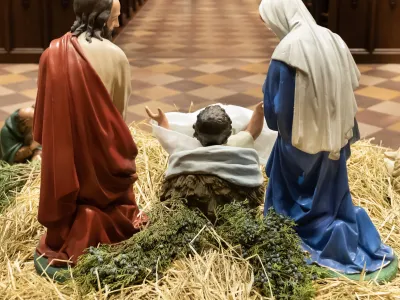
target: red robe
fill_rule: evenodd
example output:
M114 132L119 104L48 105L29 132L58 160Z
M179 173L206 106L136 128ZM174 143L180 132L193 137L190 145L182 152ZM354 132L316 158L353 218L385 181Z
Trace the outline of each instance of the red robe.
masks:
M74 264L86 248L103 243L107 244L120 242L131 237L148 218L139 212L133 191L133 184L137 179L135 160L138 152L129 130L122 118L100 78L87 60L76 38L69 33L54 41L41 57L38 80L38 91L34 121L34 139L43 146L42 158L41 187L38 220L48 231L40 240L37 252L49 259L64 260L70 259ZM53 265L60 266L65 265L54 260Z

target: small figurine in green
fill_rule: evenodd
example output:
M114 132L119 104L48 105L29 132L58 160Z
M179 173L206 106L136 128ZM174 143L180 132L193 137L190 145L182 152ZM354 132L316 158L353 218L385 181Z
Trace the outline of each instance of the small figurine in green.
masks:
M32 107L19 109L12 114L6 121L0 132L0 159L10 164L20 163L24 163L31 160L40 160L42 150L41 145L34 141L32 131L33 126L34 104Z

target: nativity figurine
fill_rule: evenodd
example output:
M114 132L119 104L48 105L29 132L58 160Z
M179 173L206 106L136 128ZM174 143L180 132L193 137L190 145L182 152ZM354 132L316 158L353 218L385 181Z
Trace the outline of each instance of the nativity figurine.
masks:
M44 271L52 276L61 268L75 265L78 259L85 249L100 244L117 243L127 239L140 230L147 221L147 216L138 209L132 184L138 179L135 162L138 151L129 129L123 119L131 89L129 61L123 51L109 40L113 28L118 27L118 17L120 13L120 4L118 0L74 0L74 7L76 21L72 27L71 32L56 40L52 41L49 48L42 54L39 67L38 90L34 122L34 139L43 145L40 197L38 220L46 229L46 233L41 237L35 253L35 267L40 274Z
M261 205L264 192L263 178L261 173L259 156L255 148L255 141L263 134L264 122L264 116L262 102L256 106L246 126L233 134L232 119L221 105L212 105L190 115L196 119L192 124L186 113L169 113L169 121L165 113L159 109L157 114L152 113L147 107L146 110L150 118L158 124L153 124L153 131L163 147L170 155L161 194L161 201L177 198L185 198L189 206L194 206L198 208L211 220L215 220L215 214L217 207L235 201L247 201L252 208ZM243 111L249 112L246 108L234 107L233 111L239 111L238 120ZM176 124L171 126L174 121L181 123L181 128L176 128ZM170 127L175 127L179 132ZM272 134L272 140L276 136ZM190 132L187 136L185 131ZM188 121L185 124L185 117Z
M384 163L391 178L391 184L393 189L396 193L400 194L400 148L399 150L386 152L385 153Z
M0 159L10 164L23 163L30 161L36 161L41 159L42 146L33 140L33 132L32 134L34 111L34 104L33 106L16 110L16 111L7 118L4 125L1 129L0 134Z
M262 0L259 9L259 13L266 26L281 40L273 54L266 80L263 86L265 118L270 129L278 132L278 136L266 167L266 173L269 179L266 195L264 214L272 207L277 213L290 217L297 223L296 230L301 239L304 250L310 254L310 262L328 268L345 275L354 275L359 279L362 272L371 273L382 271L378 276L385 276L385 267L397 262L393 249L383 243L378 232L367 213L364 209L353 204L349 188L346 162L350 155L350 145L360 137L355 119L357 107L354 91L359 85L360 73L348 48L340 37L324 27L319 27L301 0Z

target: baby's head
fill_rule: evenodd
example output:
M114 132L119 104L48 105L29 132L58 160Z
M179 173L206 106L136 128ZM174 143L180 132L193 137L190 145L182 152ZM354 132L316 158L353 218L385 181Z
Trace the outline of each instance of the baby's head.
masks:
M198 114L196 123L193 125L194 133L194 137L198 139L203 146L221 145L225 144L232 133L232 122L229 116L221 106L217 105L213 105L207 107L202 111Z

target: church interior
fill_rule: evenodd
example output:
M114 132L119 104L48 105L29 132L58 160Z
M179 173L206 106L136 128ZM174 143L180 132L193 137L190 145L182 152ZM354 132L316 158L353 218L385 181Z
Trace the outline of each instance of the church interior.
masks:
M221 300L270 300L400 299L400 125L400 0L0 0L0 299ZM276 49L285 49L285 38L297 35L304 40L288 40L299 53L280 59L272 59ZM296 139L295 127L318 133ZM263 5L283 9L270 14ZM306 47L310 39L320 55ZM304 107L309 108L301 118L295 114ZM84 6L97 21L85 16ZM117 19L114 7L121 8ZM292 27L280 37L284 27ZM304 32L315 34L308 40Z

